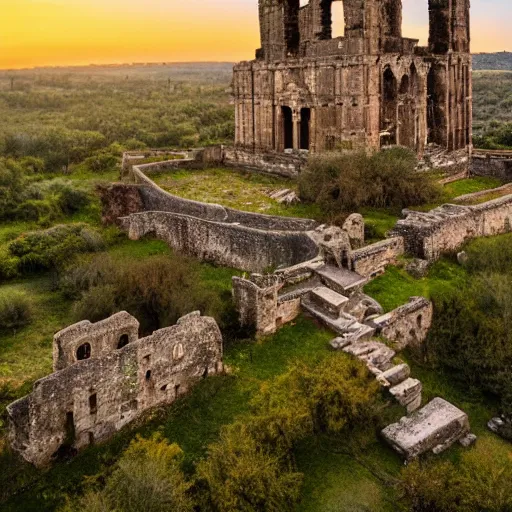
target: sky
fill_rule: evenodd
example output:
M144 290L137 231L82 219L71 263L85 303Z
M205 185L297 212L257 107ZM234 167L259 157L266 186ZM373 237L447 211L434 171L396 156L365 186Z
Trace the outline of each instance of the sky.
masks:
M227 61L251 60L259 43L257 0L0 0L0 68L21 68L39 66L76 65L139 62ZM472 50L476 52L512 50L512 32L509 27L512 16L512 0L472 0ZM428 31L427 0L404 0L404 36L420 38L420 44L425 44Z

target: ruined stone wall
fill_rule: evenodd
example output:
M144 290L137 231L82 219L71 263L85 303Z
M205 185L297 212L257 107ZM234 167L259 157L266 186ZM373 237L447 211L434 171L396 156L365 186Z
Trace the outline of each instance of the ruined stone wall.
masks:
M203 261L208 261L216 264L249 271L260 272L271 267L290 266L315 257L318 253L318 247L307 232L294 231L273 231L253 228L240 225L209 221L197 218L169 212L142 212L122 219L122 225L132 239L138 239L148 234L152 234L165 241L173 248Z
M139 335L139 322L132 316L126 312L120 312L102 321L93 324L89 321L82 321L56 333L53 340L53 359L54 371L59 371L75 363L79 360L100 358L138 339Z
M408 253L430 261L438 259L442 254L456 251L467 241L478 237L499 235L511 231L512 221L512 195L504 197L473 206L449 205L444 205L427 212L418 212L408 211L405 219L399 220L392 232L394 236L403 236L405 240L405 248Z
M386 266L396 263L397 259L404 254L405 250L404 239L399 236L394 237L363 247L352 252L352 270L365 277L373 277L384 272Z
M286 231L304 231L314 229L319 223L309 219L273 216L230 209L217 204L199 202L172 195L161 188L146 175L148 167L136 166L131 170L135 180L141 184L140 193L145 211L155 211L170 212L195 217L206 220L230 223L240 223L245 226L257 229L264 229Z
M10 405L7 410L10 427L10 439L12 447L28 461L38 466L44 466L63 451L78 450L94 442L106 439L149 409L161 405L169 404L186 391L199 379L222 371L222 339L220 331L214 319L194 313L179 320L177 325L157 331L152 335L132 343L101 358L81 361L36 382L32 394Z
M293 179L297 178L307 162L306 155L277 153L273 151L269 152L260 152L256 153L251 150L246 150L238 147L224 147L223 160L223 165L228 167L269 173Z
M505 182L512 182L512 151L507 152L497 151L496 152L490 151L474 150L471 162L470 171L472 175L477 176L495 177Z
M431 302L422 297L412 297L408 303L386 314L372 320L371 325L375 327L378 334L393 342L398 350L402 350L408 346L419 348L427 336L433 320L433 306Z

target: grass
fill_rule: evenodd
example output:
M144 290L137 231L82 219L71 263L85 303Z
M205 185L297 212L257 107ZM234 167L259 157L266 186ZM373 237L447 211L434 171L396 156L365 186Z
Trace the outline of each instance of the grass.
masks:
M460 265L448 258L444 258L433 264L426 278L418 279L411 276L404 268L408 260L403 260L403 267L392 266L388 267L385 273L370 282L365 286L364 291L379 302L387 313L405 303L413 296L423 296L430 299L434 294L438 296L449 288L454 288L463 283L467 277L466 272Z
M203 202L220 204L226 207L246 211L274 215L313 218L318 219L321 215L318 205L301 203L288 206L280 204L269 197L270 193L282 189L289 189L297 191L297 183L288 179L249 171L238 171L231 169L217 168L196 171L192 170L180 170L152 175L151 178L160 186L167 191L178 196Z
M474 178L463 179L447 184L443 187L446 197L450 200L462 195L469 194L499 187L503 184L499 179L486 177L472 177Z

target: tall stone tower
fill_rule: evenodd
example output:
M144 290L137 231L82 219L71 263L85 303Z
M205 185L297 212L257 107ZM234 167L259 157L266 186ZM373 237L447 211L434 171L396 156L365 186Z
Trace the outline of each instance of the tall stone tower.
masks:
M342 147L346 148L369 147L377 149L385 145L402 145L412 148L421 156L427 143L434 143L448 150L471 149L471 67L469 23L469 0L429 0L430 38L428 47L420 47L416 39L404 38L402 34L402 0L259 0L261 48L257 50L255 60L238 64L234 69L234 89L236 113L236 146L256 152L282 152L286 150L324 151ZM332 37L334 1L343 2L344 37Z

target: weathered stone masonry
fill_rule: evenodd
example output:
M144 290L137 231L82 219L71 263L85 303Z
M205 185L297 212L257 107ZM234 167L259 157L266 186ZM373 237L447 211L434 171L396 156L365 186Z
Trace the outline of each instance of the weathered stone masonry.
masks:
M235 65L233 82L236 122L235 147L261 153L272 151L281 152L287 149L319 151L333 149L340 145L345 148L368 147L378 149L384 145L395 144L411 147L421 156L427 142L436 144L450 151L471 147L472 129L472 98L469 0L429 0L430 32L428 47L418 47L418 40L402 37L402 0L343 0L345 29L344 37L332 38L332 0L310 0L304 6L300 0L259 0L261 47L256 53L256 60Z
M175 326L162 329L145 338L136 340L135 331L138 322L124 312L98 324L79 323L55 335L56 354L63 354L55 359L60 370L36 382L31 394L7 407L10 426L10 439L12 447L28 461L41 467L65 451L76 451L96 441L104 440L152 407L169 404L186 391L199 379L222 371L222 336L214 319L194 313L181 318ZM81 348L85 343L91 344L86 353Z

